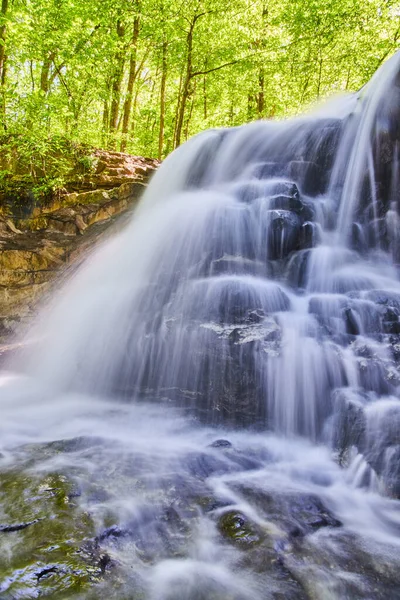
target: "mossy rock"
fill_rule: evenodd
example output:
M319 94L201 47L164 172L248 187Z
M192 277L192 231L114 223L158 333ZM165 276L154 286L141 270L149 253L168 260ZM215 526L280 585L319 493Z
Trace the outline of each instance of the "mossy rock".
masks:
M95 536L94 524L89 514L81 510L76 503L76 498L79 492L65 476L56 473L38 477L26 472L11 471L0 474L0 554L2 558L0 569L0 598L27 599L40 597L53 598L64 598L75 597L100 581L105 571L110 566L110 559L107 554L102 553Z
M239 511L231 510L222 515L218 522L218 527L219 531L226 541L235 545L240 548L247 549L260 544L264 541L265 537L264 533L260 527L245 515Z

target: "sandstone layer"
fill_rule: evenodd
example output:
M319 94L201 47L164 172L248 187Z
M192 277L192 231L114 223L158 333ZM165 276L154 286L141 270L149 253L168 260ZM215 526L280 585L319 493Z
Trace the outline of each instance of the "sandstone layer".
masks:
M45 206L31 205L22 219L20 215L11 215L0 218L0 342L10 341L32 317L39 303L51 289L55 278L80 257L85 250L107 231L116 218L135 206L149 178L159 164L156 160L132 156L122 153L97 150L94 155L96 161L94 173L69 183L66 190Z

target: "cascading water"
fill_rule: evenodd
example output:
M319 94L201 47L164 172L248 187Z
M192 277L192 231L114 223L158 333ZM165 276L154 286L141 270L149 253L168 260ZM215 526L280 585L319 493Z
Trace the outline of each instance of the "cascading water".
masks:
M130 225L91 256L45 310L29 335L34 340L8 368L25 376L4 375L2 393L4 467L41 471L62 470L83 489L80 505L94 517L101 541L120 572L119 589L102 584L107 597L164 599L353 598L400 598L398 571L400 472L400 286L397 267L400 259L399 213L400 199L400 54L391 58L357 96L337 100L327 110L291 121L254 123L240 128L202 133L170 156L154 177ZM46 451L44 458L29 459L33 442L44 448L51 440L81 440L71 453ZM101 486L100 500L84 490ZM9 577L0 590L13 594Z

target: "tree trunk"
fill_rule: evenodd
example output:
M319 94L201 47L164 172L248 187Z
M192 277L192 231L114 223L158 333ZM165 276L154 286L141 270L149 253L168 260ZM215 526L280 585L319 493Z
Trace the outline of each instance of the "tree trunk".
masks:
M1 119L3 128L6 129L6 78L7 66L6 43L6 38L7 28L6 19L8 10L9 2L8 0L2 0L1 9L0 45L0 73L1 95Z
M205 75L205 74L218 69L211 69L207 71L202 71L194 72L193 67L193 35L196 24L199 19L208 13L207 10L206 12L195 14L192 19L186 40L187 50L186 65L184 69L185 73L183 78L182 89L181 91L181 82L180 84L181 95L178 99L176 124L174 138L174 147L176 148L180 145L185 113L186 105L191 93L191 83L193 78L201 74ZM219 70L222 67L218 67Z
M109 102L107 98L104 101L103 109L102 124L102 141L104 146L107 146L108 142L108 135L109 113Z
M175 149L180 145L181 141L182 128L183 124L186 106L187 101L189 97L190 83L190 76L187 70L183 84L182 93L180 100L180 104L178 114L175 141Z
M149 101L149 105L152 106L154 101L155 83L157 79L158 72L157 71L154 78L152 81L150 90ZM145 127L145 131L151 133L151 125L150 125L152 117L152 111L149 111L146 121ZM148 145L152 145L152 137L150 134L150 139L147 141Z
M6 33L7 27L6 20L8 9L9 0L2 0L1 11L1 17L0 38L0 78L3 82L3 74L5 69L6 59L6 50L5 46L6 42Z
M33 70L33 60L30 60L30 68L31 86L31 92L34 93L35 91L35 82Z
M194 105L194 99L196 90L196 86L194 86L190 108L188 117L186 121L185 132L185 138L186 142L189 136L189 130L190 122L192 117Z
M51 52L44 58L42 66L40 80L40 89L46 96L49 90L49 83L51 66L55 56L53 52Z
M258 117L260 120L263 116L264 112L265 99L264 94L264 80L265 82L264 73L264 69L261 67L259 71L259 89L257 97L257 109Z
M207 98L206 79L206 75L204 75L203 78L203 104L204 120L207 120L208 113L207 106Z
M161 161L163 148L164 141L165 119L165 107L166 103L165 101L166 91L167 69L167 58L168 42L164 40L162 47L162 73L161 77L160 98L160 119L159 130L158 153L158 157Z
M260 64L258 72L258 89L255 95L256 113L257 118L260 119L264 116L265 108L265 72L263 63ZM260 37L257 39L255 44L257 49L262 52L265 47L268 34L268 17L269 13L268 8L268 2L263 2L262 8Z
M317 92L317 99L321 98L320 97L320 93L322 78L322 68L323 62L321 54L321 52L320 51L319 66L318 73Z
M183 80L183 75L184 67L182 67L182 69L179 80L178 92L177 103L175 113L174 129L172 147L175 148L177 129L178 118L180 109L181 95L182 86Z
M140 91L138 85L136 88L135 95L133 100L132 115L131 125L130 132L130 138L134 138L135 133L135 129L136 123L135 118L138 100L139 92Z
M197 21L201 15L195 15L191 23L187 36L187 54L185 74L182 87L182 92L180 100L176 126L175 145L176 149L180 144L186 106L187 101L190 95L190 87L193 71L192 61L193 45L193 32Z
M254 97L252 94L248 94L247 101L247 120L251 122L254 118L255 106Z
M207 98L207 90L206 77L207 77L206 73L204 73L203 78L203 110L204 120L206 120L208 115ZM207 70L208 62L207 57L206 55L204 62L204 70L206 71Z
M5 88L6 84L7 75L8 67L8 57L6 54L4 58L3 66L1 74L1 84L2 88Z
M122 44L125 34L125 25L121 21L117 21L116 29L119 40L119 46L115 54L114 61L115 66L112 77L112 97L110 110L109 127L109 132L111 135L111 146L115 149L116 141L115 136L117 131L120 102L122 82L123 80L125 60L125 52Z
M129 70L129 75L127 88L127 92L124 104L122 126L122 135L120 148L123 153L126 150L127 144L127 137L131 113L133 96L133 89L137 74L137 48L140 26L140 18L135 16L132 39L132 49L130 57Z

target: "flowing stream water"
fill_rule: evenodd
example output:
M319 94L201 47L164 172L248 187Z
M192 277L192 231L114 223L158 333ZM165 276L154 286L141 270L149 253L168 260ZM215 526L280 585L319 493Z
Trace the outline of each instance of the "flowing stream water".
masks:
M400 188L400 54L387 61L359 94L336 100L314 114L283 122L259 122L228 130L212 130L195 137L172 154L155 174L130 224L94 252L45 307L28 335L29 342L1 375L0 467L15 478L61 474L74 491L65 498L93 522L93 548L100 552L101 574L84 593L61 582L78 573L44 544L32 559L43 567L19 567L17 532L1 533L0 596L5 598L68 597L166 600L375 599L400 598L400 318ZM10 518L10 509L4 496L0 522Z

